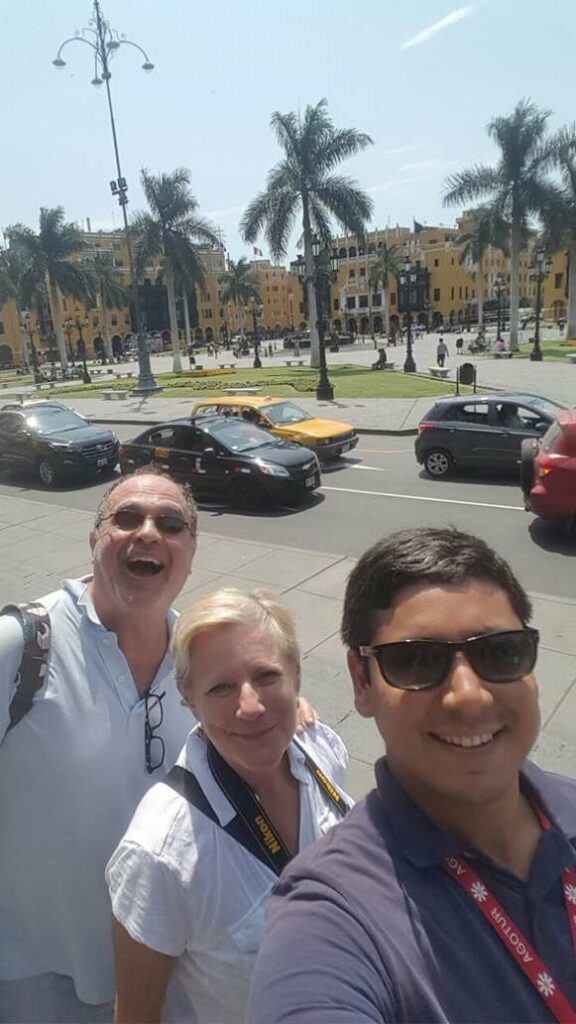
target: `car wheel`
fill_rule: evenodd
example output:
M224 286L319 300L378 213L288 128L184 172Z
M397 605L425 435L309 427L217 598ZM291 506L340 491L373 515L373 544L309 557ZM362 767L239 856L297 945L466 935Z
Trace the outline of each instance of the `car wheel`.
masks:
M534 485L534 460L538 447L538 443L532 438L526 438L522 441L521 448L520 471L520 482L522 491L525 499L528 498Z
M429 476L436 478L446 477L453 471L454 463L450 454L444 450L439 448L434 448L427 452L424 461L424 467Z
M40 482L43 486L50 487L56 483L58 476L57 469L52 459L47 456L41 456L38 460L36 466L37 474Z

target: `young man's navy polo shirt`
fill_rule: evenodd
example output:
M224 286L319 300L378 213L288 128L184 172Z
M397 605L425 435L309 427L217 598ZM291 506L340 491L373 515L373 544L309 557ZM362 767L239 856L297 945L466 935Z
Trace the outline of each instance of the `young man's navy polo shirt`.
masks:
M449 1022L453 1024L531 1024L555 1019L468 894L443 870L444 856L465 853L454 837L434 824L399 788L383 759L377 764L377 789L355 808L344 822L291 864L280 880L271 901L268 926L254 975L249 1024L372 1024L386 1022ZM547 812L553 827L540 838L528 884L478 854L473 866L542 958L576 1009L576 959L564 900L561 873L563 867L576 864L576 781L543 772L528 762L523 771L523 782Z

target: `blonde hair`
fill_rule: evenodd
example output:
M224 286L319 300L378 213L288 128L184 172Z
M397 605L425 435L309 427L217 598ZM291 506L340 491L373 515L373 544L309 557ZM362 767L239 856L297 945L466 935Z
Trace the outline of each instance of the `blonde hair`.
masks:
M173 630L171 644L176 681L181 692L189 682L194 660L193 649L195 641L201 635L227 625L249 624L256 626L275 639L282 653L295 665L299 665L300 654L293 617L287 609L275 601L272 595L260 589L247 594L233 588L224 588L196 601L180 615Z

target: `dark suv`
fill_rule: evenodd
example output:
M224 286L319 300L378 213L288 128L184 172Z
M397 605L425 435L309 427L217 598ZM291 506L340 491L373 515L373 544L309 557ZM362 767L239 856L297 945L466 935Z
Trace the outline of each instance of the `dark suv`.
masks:
M547 398L521 393L496 393L448 397L438 400L419 424L415 447L416 458L430 476L438 478L447 476L456 469L482 468L497 472L518 472L522 441L526 438L538 438L544 434L563 406Z
M0 466L10 466L22 471L33 473L44 486L52 486L63 476L77 476L114 470L118 460L118 439L114 433L103 427L92 425L76 412L61 403L46 401L32 401L19 404L9 404L0 409Z

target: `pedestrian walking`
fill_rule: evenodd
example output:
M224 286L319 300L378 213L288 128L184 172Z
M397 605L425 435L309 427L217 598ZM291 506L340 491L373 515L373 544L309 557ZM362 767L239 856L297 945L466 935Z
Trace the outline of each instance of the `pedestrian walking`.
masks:
M457 338L456 343L456 352L458 356L461 356L463 351L463 339L461 336Z
M439 367L444 368L445 360L449 353L447 346L442 337L440 337L437 345L436 354L437 363Z

